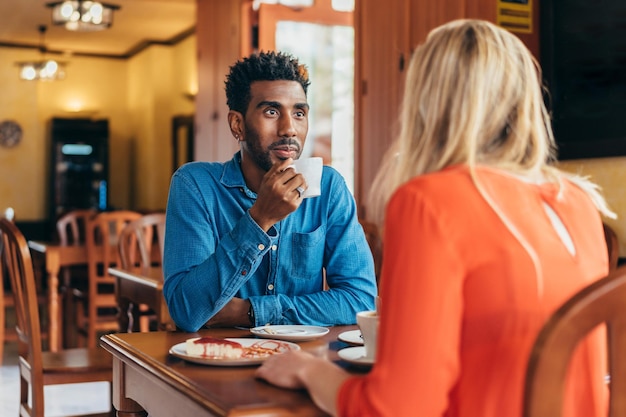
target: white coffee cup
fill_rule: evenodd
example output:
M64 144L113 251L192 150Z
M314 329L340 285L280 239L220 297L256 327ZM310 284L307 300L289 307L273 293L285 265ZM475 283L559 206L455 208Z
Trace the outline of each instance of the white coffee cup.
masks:
M365 358L371 359L375 359L377 347L377 342L379 322L379 316L376 310L366 311L358 312L356 316L358 327L360 328L365 350Z
M297 173L301 173L305 179L308 187L301 196L304 198L315 197L321 195L321 180L323 168L323 159L320 157L312 157L308 158L302 158L293 161L293 167Z

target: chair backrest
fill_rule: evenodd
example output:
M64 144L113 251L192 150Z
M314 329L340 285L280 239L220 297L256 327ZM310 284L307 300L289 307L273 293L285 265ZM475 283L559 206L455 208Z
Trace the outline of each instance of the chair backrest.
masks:
M124 210L113 211L100 213L87 221L86 233L85 237L87 253L88 273L87 314L81 320L81 331L86 337L88 347L96 347L98 331L118 330L116 315L109 312L118 307L114 296L116 292L115 285L116 280L108 272L108 268L121 265L118 249L118 241L120 233L127 224L141 217L141 213Z
M41 376L43 372L42 351L42 342L37 295L37 289L30 252L27 241L15 224L4 218L0 218L0 262L6 266L5 270L11 282L14 299L16 318L16 328L18 336L18 351L22 361L26 361L35 375Z
M15 222L15 212L13 208L12 207L8 207L4 209L3 216L1 216L11 221Z
M136 266L146 267L151 266L161 265L163 256L165 228L165 213L153 213L144 215L140 218L127 224L120 234L118 245L119 253L122 267L127 269Z
M524 397L524 417L558 417L562 415L563 395L567 371L573 351L582 339L598 325L605 323L608 337L608 348L610 403L610 417L626 417L626 398L624 394L626 387L626 267L620 267L604 278L591 284L574 295L557 310L545 324L540 332L531 352L527 370Z
M382 266L382 255L383 251L382 244L382 239L380 233L376 224L360 219L359 221L364 231L366 238L374 259L375 272L377 283L380 278L380 274Z
M75 209L64 214L57 220L56 225L57 234L60 244L65 246L72 245L85 244L85 236L86 224L88 220L96 215L97 211L94 209Z
M115 210L117 211L104 212L100 213L88 220L87 224L85 237L88 259L88 263L90 286L90 298L92 289L96 290L98 284L106 282L113 283L114 279L108 274L107 267L121 265L121 261L119 257L118 246L119 236L128 223L141 218L142 214L137 212L125 210Z

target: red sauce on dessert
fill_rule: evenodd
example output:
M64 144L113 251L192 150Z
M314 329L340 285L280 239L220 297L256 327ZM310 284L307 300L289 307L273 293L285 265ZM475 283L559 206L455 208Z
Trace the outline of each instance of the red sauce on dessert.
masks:
M236 342L228 340L209 337L202 337L192 342L195 344L205 344L212 343L224 345L230 345L234 347L240 348L243 346L242 345Z

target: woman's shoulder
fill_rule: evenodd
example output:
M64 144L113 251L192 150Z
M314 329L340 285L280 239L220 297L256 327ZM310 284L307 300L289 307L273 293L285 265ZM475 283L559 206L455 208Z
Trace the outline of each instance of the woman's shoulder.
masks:
M418 189L441 190L445 192L445 190L451 187L459 186L468 184L471 180L470 172L467 166L463 165L456 165L445 168L441 170L413 177L402 186L399 188Z
M403 184L395 190L390 201L403 202L413 201L409 204L424 204L435 210L440 210L447 206L455 206L473 198L472 196L477 194L476 190L471 183L471 178L468 171L465 167L458 166L414 177Z
M469 203L474 199L483 200L479 188L486 189L502 198L513 197L518 198L522 194L530 192L532 181L526 181L503 170L482 166L478 166L471 168L466 165L454 165L441 170L414 177L398 188L394 194L400 194L412 198L421 198L433 202L441 201L447 205Z

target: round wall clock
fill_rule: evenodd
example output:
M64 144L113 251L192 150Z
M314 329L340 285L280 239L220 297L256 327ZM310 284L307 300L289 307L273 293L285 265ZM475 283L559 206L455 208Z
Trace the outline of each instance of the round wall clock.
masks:
M20 141L22 137L22 129L20 125L16 122L11 120L7 120L0 123L0 146L6 147L8 148L16 146Z

